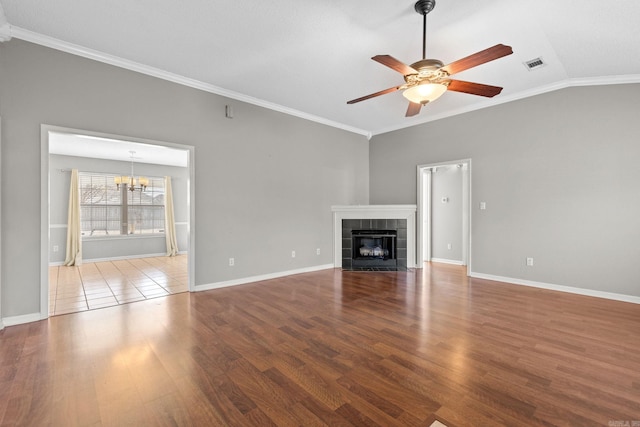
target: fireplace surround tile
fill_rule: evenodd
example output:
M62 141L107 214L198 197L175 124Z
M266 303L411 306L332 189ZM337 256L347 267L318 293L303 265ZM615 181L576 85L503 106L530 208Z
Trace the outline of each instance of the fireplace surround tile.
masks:
M373 229L386 230L396 230L396 247L401 250L395 252L399 260L398 269L404 268L408 269L415 268L415 238L417 205L342 205L340 206L332 206L334 221L334 264L337 268L342 267L346 269L356 269L352 262L352 252L351 235L353 230L369 230Z
M397 235L396 240L396 267L403 269L407 269L407 219L395 219L391 220L378 218L373 218L369 219L343 219L341 228L342 230L342 269L353 269L353 255L352 238L354 230L391 230L396 231Z

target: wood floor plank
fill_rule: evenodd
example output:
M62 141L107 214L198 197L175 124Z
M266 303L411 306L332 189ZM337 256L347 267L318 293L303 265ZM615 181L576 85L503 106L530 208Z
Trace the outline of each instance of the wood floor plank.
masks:
M262 426L268 427L277 426L264 412L259 409L261 408L256 408L251 411L245 415L245 424L237 424L239 425Z
M287 363L287 357L277 357L272 358L274 367L267 371L277 373L286 378L293 383L303 391L302 393L295 393L304 396L306 394L314 398L332 410L337 409L346 400L340 389L331 377L326 377L319 371L308 365L302 364L297 366L291 363Z
M356 426L368 427L386 425L384 424L380 424L375 421L366 414L361 412L350 404L346 403L336 410L336 413L340 415L353 425Z
M384 372L377 370L373 372L369 369L363 368L356 368L346 377L339 379L340 383L361 396L365 395L374 400L382 399L382 410L395 418L405 412L423 420L438 410L441 404L431 398L432 392L430 387L414 387L402 377L394 375L394 371L389 369ZM385 368L381 364L380 368ZM383 409L384 405L388 409Z
M289 410L293 405L303 398L303 396L287 394L285 389L281 387L270 378L259 371L251 364L243 360L239 360L235 362L236 366L229 372L229 376L236 384L258 407L265 414L277 425L290 426L298 425L297 420L291 414Z
M385 273L325 270L204 292L178 294L152 300L55 317L39 322L8 327L0 332L0 425L105 426L140 425L291 426L429 426L436 419L450 427L608 426L640 420L640 305L469 278L463 267L429 263L421 270ZM152 259L98 263L50 273L60 310L91 298L103 298L106 283L117 299L134 291L152 293L171 289L185 264ZM73 288L77 280L85 281L83 286Z
M189 425L240 425L242 418L241 414L229 407L227 411L221 412L212 401L208 394L207 389L200 387L192 378L186 377L176 381L176 385L180 393L180 397L184 403L184 407L188 412L192 421Z

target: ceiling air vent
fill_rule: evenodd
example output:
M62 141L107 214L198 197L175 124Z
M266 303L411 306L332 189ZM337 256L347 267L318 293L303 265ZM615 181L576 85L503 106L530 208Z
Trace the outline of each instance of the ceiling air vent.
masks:
M546 65L542 59L542 58L539 57L534 59L524 62L524 64L529 71L540 68Z

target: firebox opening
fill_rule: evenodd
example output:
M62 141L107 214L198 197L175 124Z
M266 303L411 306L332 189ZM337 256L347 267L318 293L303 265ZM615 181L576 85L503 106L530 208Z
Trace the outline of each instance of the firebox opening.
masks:
M392 266L396 266L396 246L397 230L352 230L352 258L354 267L384 266L387 267Z

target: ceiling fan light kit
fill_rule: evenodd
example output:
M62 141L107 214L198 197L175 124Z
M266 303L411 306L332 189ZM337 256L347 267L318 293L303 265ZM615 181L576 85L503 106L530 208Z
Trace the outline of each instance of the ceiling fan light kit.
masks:
M406 117L414 116L419 113L422 106L437 99L448 90L486 97L493 97L502 91L501 87L450 79L451 75L514 53L510 46L499 44L456 61L445 66L440 60L426 58L426 22L427 14L432 11L435 6L435 0L419 0L415 3L414 10L423 16L423 36L422 59L409 66L389 55L378 55L370 58L404 75L405 84L400 85L346 102L352 104L399 90L403 90L403 96L410 101Z
M411 102L424 105L437 99L447 90L447 86L440 83L422 83L406 89L403 93L403 96Z

